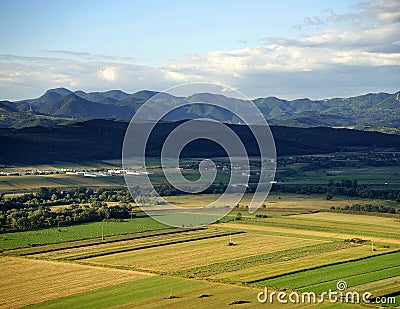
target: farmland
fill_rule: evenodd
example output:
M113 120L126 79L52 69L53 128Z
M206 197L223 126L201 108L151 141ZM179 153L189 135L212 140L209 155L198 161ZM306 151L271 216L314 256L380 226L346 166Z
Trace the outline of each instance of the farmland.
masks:
M121 187L125 185L124 180L122 176L96 178L79 176L60 174L56 175L34 175L12 176L4 176L0 177L0 191L11 191L11 192L23 190L30 190L37 189L41 187L58 188L66 188L86 186L91 187Z
M6 257L0 257L0 262L2 266L2 270L0 274L0 279L2 283L0 286L0 293L2 297L2 301L1 306L13 308L40 302L90 290L93 290L107 286L132 281L143 278L150 277L152 274L111 269L107 269L73 264L62 264L48 261L32 260L22 258Z
M270 231L318 236L340 238L345 239L360 236L377 241L400 243L400 229L392 227L398 226L399 222L397 217L383 217L356 215L345 214L341 216L335 213L323 213L301 214L294 216L285 216L270 218L252 218L245 220L238 221L234 223L222 224L222 226L233 228L242 228L251 230Z
M161 247L115 254L108 256L96 257L85 260L94 265L99 264L116 266L131 267L138 269L154 271L175 271L189 268L195 266L200 266L255 255L259 255L268 252L272 252L304 246L300 239L278 236L274 237L256 234L240 234L232 236L232 242L236 245L232 246L228 246L229 240L229 236L212 239L170 245L169 251ZM318 243L320 241L311 241L310 244Z
M125 307L140 306L147 308L181 307L186 308L209 306L222 307L240 302L243 307L253 308L265 305L257 302L257 294L264 286L278 290L283 288L301 292L312 291L319 293L334 287L338 280L345 280L351 289L370 290L377 296L391 295L400 288L398 282L400 252L399 230L392 227L398 223L395 216L340 215L330 212L304 213L304 209L288 216L286 204L280 211L277 206L272 217L260 218L246 213L240 208L244 215L241 220L216 224L198 229L168 228L149 218L140 217L122 222L100 222L72 226L78 230L69 235L69 240L60 241L50 237L37 238L38 245L19 249L25 244L10 242L6 248L3 241L3 263L13 274L9 289L3 288L6 296L4 306L13 308L26 304L34 304L38 308L57 308L64 304L72 308L95 305L100 308L115 306ZM18 300L10 286L24 290L26 283L33 287L48 278L60 277L58 284L65 286L62 292L57 293L58 285L43 297L39 286L23 300ZM104 271L105 279L89 282L84 279L90 274ZM374 250L371 250L371 242L353 243L344 240L357 236L374 241ZM81 282L76 288L64 282L72 276ZM321 307L334 308L343 308L343 304L332 304L325 302ZM17 263L28 270L18 273L15 268ZM100 238L101 225L104 225L105 239ZM63 226L61 234L68 235L68 228ZM20 239L23 232L16 232L15 237ZM356 304L348 304L349 308L358 308ZM282 307L277 303L268 305L272 307ZM29 231L38 233L52 229ZM13 233L8 233L6 237L14 237ZM308 307L302 303L299 308ZM8 273L2 273L5 279ZM45 266L48 271L41 270Z
M77 225L69 225L65 226L61 225L60 231L55 227L44 229L40 229L28 231L17 232L2 234L0 237L0 250L31 246L40 244L42 245L61 242L95 238L101 238L102 230L106 237L113 235L125 234L129 233L140 232L165 228L166 226L151 218L147 217L137 218L133 221L128 220L121 222L96 222Z
M264 286L270 286L278 288L286 288L303 291L313 291L319 294L330 289L335 288L336 282L343 279L343 274L346 274L346 281L349 287L353 287L358 285L388 278L400 273L400 267L399 262L400 256L400 252L376 256L346 263L337 264L309 270L302 271L291 274L279 276L275 278L258 281L256 283Z
M93 307L104 308L115 306L122 308L180 308L231 307L255 308L259 307L284 308L280 303L262 304L257 301L257 295L265 287L272 291L322 292L335 288L337 281L346 280L350 291L370 291L375 296L397 296L400 290L399 278L400 268L400 234L398 214L348 213L336 211L349 205L355 205L398 208L396 200L335 196L331 200L322 195L272 192L263 206L255 213L248 213L251 195L247 193L231 213L217 223L199 228L170 228L138 211L137 207L125 194L117 190L97 194L97 192L77 191L73 201L83 209L95 209L96 200L110 209L129 204L129 211L124 218L85 223L61 221L59 230L56 225L22 231L10 231L0 235L0 244L2 269L0 279L5 283L0 289L3 298L0 307L13 308L30 305L35 308L58 308L64 306L71 308ZM89 179L87 183L66 183L84 178L63 175L14 177L18 188L31 189L44 184L39 182L49 178L49 187L114 186L108 179ZM192 196L183 195L165 196L166 200L176 205L193 209L191 215L196 216L196 207L207 205L218 198L218 194L200 194ZM71 204L57 204L48 198L49 209L66 217ZM332 304L326 301L318 306L324 308L353 308L366 307L362 304ZM290 304L294 308L316 307L309 304ZM360 237L360 242L349 241ZM51 287L45 284L54 280ZM82 192L88 196L80 198Z

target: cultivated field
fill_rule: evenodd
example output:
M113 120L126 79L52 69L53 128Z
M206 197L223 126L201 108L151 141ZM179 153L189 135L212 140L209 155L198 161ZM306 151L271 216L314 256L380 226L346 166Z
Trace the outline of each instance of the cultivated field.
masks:
M61 226L61 233L54 228L25 232L7 233L0 236L2 270L0 278L4 283L0 290L4 294L3 307L16 308L31 303L36 308L80 308L84 307L109 308L178 308L217 308L232 307L255 308L267 306L273 308L356 308L365 306L354 304L331 304L327 302L321 305L300 304L294 305L262 304L257 301L257 294L267 286L270 291L280 290L321 293L335 287L338 280L346 280L350 290L369 291L375 296L397 295L400 290L399 278L400 268L400 243L399 216L385 216L355 215L326 212L310 213L317 208L330 208L329 202L315 197L304 203L300 197L284 195L270 197L277 206L272 210L263 208L257 214L267 214L268 218L258 217L248 213L245 207L236 208L224 222L197 229L169 228L148 217L140 217L120 222L100 222L70 226ZM192 199L194 206L212 196ZM349 242L354 236L366 240L361 243ZM238 211L243 214L242 220L234 220ZM184 197L173 197L184 204ZM241 206L247 205L246 197ZM102 229L105 237L101 237Z
M293 216L286 216L270 218L254 218L237 221L234 223L223 223L219 226L230 228L235 228L249 230L255 230L287 233L343 239L350 239L356 237L360 237L379 242L387 242L395 244L400 244L400 235L399 222L397 217L381 217L362 215L357 215L330 213L321 213L301 214Z
M92 258L85 261L95 264L128 267L132 267L136 269L164 272L180 270L230 260L248 256L256 255L288 249L301 247L305 245L300 239L292 237L272 236L245 233L247 234L232 235L231 240L235 245L229 247L230 236L225 236L216 238L169 245L168 248L159 247L127 252ZM308 244L316 244L322 241L314 240Z
M45 229L8 233L0 235L0 250L10 249L35 245L57 243L61 242L92 238L97 238L101 237L103 231L106 237L113 235L141 232L149 230L162 229L167 227L151 218L147 217L137 218L131 221L129 219L122 222L96 222L76 225L60 226L61 233L56 227Z
M279 194L275 193L269 195L265 203L266 208L261 208L260 211L273 214L278 210L278 215L282 215L282 211L286 211L290 213L297 213L300 211L306 211L318 209L328 209L333 206L336 207L343 207L347 205L358 204L362 205L371 204L371 205L394 206L398 204L396 202L390 201L368 199L354 198L336 197L332 200L326 200L322 195L310 196L291 194ZM169 202L181 207L198 207L206 205L217 199L221 195L215 195L211 194L207 195L196 195L188 197L184 195L180 196L163 197ZM250 194L246 194L239 204L240 210L245 215L243 208L244 207L249 205L252 197Z
M0 308L14 308L45 301L100 288L121 283L135 280L152 276L152 274L87 266L21 258L9 257L0 257L1 270L0 275L0 293L1 297Z
M31 190L37 189L41 187L56 188L79 187L83 186L92 187L121 187L125 186L124 178L122 176L106 177L102 177L96 178L62 174L55 174L51 175L34 175L12 176L0 176L0 191L8 191Z
M291 274L279 276L275 278L257 281L257 284L264 286L269 286L277 288L286 288L294 290L307 291L313 291L319 294L330 289L335 289L336 283L340 280L344 280L344 273L348 287L351 287L392 277L400 273L400 252L396 252L367 258L346 263L337 264L298 272Z
M149 278L128 282L56 299L31 306L31 308L39 308L54 309L66 306L71 309L87 308L96 304L96 308L178 308L186 309L199 308L228 308L232 307L247 308L265 308L266 305L270 308L352 308L358 308L361 306L344 304L334 305L325 303L321 305L307 304L280 304L276 302L270 304L265 304L259 303L255 297L261 290L261 289L183 279L164 276L156 276Z
M225 281L248 282L258 281L267 278L280 276L291 272L295 272L312 268L355 260L367 257L376 254L381 254L384 252L390 252L390 249L380 247L379 251L371 252L371 250L368 246L358 245L349 245L337 250L329 251L325 248L324 252L313 251L309 250L307 255L298 257L293 254L291 259L276 261L272 261L256 266L220 274L211 277L217 279L221 279Z

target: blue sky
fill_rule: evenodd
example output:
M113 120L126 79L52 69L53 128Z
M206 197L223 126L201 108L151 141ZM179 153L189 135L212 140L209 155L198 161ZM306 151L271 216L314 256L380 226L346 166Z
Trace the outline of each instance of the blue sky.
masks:
M354 95L366 92L388 91L393 92L400 90L397 80L400 62L399 0L379 0L367 2L349 1L171 1L38 1L0 1L0 99L14 100L37 96L52 87L65 87L73 90L98 91L117 89L132 92L142 89L161 90L180 83L195 81L218 82L237 89L250 97L277 95L286 98L306 97L317 98Z

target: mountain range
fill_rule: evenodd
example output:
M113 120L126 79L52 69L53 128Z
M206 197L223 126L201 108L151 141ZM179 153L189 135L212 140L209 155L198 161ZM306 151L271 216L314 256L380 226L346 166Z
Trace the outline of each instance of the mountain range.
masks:
M253 101L271 125L281 125L299 127L338 127L377 131L388 133L400 133L400 92L392 94L388 93L370 93L363 95L345 98L336 98L320 100L312 100L307 98L292 100L286 100L275 97L258 98ZM96 92L72 91L64 88L49 89L39 98L12 102L8 101L0 101L0 128L21 128L31 126L51 126L91 119L103 119L130 120L141 105L159 92L145 90L130 94L117 90L102 92ZM163 120L174 121L207 117L233 124L240 123L238 118L230 112L213 106L202 104L191 104L167 115ZM166 104L170 100L186 102L226 102L234 107L239 106L245 107L250 102L209 93L200 93L185 97L176 97L168 95L157 97L157 104Z

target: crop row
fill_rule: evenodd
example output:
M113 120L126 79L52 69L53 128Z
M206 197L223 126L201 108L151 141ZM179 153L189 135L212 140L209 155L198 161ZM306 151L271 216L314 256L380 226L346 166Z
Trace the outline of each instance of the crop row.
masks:
M21 256L40 254L55 251L90 246L100 244L111 243L129 240L145 238L162 235L167 235L187 232L190 231L203 230L203 228L195 228L191 229L185 228L166 228L168 229L153 230L141 232L118 235L108 236L104 239L100 237L74 241L63 242L38 246L9 250L3 253L6 255Z
M238 234L244 232L233 232L231 233L226 231L212 230L196 230L188 232L186 229L186 233L178 233L167 235L162 235L162 237L157 237L158 235L144 239L138 239L138 242L123 241L116 243L112 246L102 245L84 248L82 250L60 251L46 256L46 254L41 255L41 257L59 260L79 260L108 255L112 254L144 249L181 243L205 239L227 236L231 234Z
M374 281L392 277L398 275L400 268L400 251L380 255L342 263L336 263L332 265L306 270L280 276L270 279L255 282L260 285L269 286L277 288L283 288L296 289L304 291L313 291L317 293L333 287L331 286L339 280L345 280L350 286L354 286Z
M254 266L268 264L280 261L289 260L310 255L310 254L322 252L329 252L351 247L351 244L347 244L342 242L334 242L317 244L301 247L257 255L255 255L233 260L215 263L183 270L179 270L170 274L186 277L191 277L193 276L202 278L235 271Z
M267 225L270 227L275 227L292 229L301 230L306 230L322 232L334 232L340 230L341 233L345 233L354 235L373 236L383 237L387 238L396 239L400 239L400 234L392 229L394 228L386 227L385 228L374 226L365 225L357 224L359 225L349 224L342 224L338 222L330 222L330 224L314 221L303 221L295 219L291 220L286 217L279 218L269 218L264 220L260 219L243 220L239 223L243 223L253 225Z

